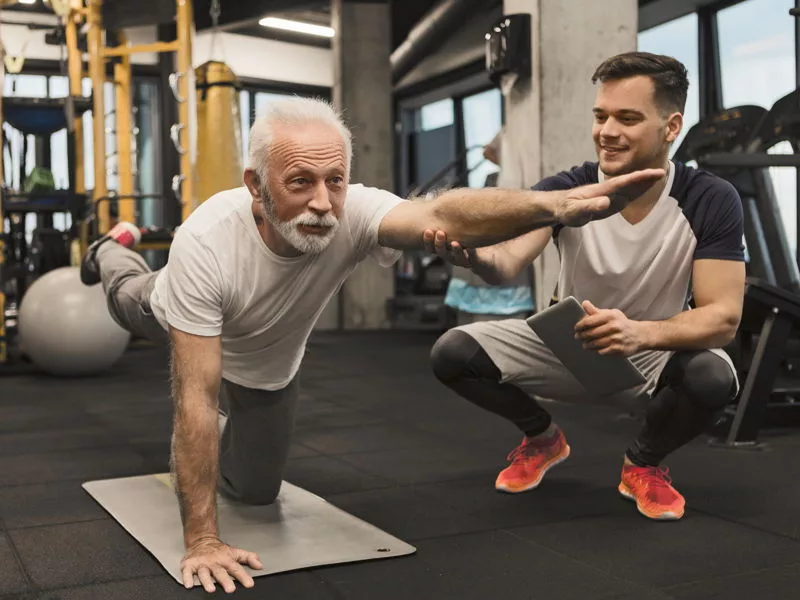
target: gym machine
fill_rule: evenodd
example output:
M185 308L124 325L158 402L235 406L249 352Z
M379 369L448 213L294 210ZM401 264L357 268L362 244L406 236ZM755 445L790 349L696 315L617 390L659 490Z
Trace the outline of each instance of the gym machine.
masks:
M180 156L180 172L173 177L173 191L181 207L181 220L185 219L196 207L193 187L191 141L193 100L192 37L192 0L176 0L172 6L159 0L142 0L134 4L123 0L50 0L50 6L60 18L60 25L46 36L47 42L65 47L69 92L65 99L32 99L6 98L5 122L24 131L31 126L49 129L42 136L64 128L68 130L69 190L49 190L46 194L3 191L0 207L0 365L8 361L8 324L13 325L15 311L31 278L21 278L20 271L26 268L25 246L10 243L24 239L24 231L3 232L7 219L13 226L26 211L46 215L55 212L72 213L75 231L72 239L60 241L69 245L67 251L58 256L60 262L77 264L91 241L109 231L115 218L136 223L137 201L155 196L138 194L134 188L135 163L131 55L138 53L175 53L178 70L169 80L179 107L179 121L171 129L173 141ZM125 26L175 22L177 35L174 41L131 45L121 31ZM84 188L83 112L93 111L93 155L94 189L88 193ZM113 112L116 120L114 131L107 131L104 85L110 78L115 87ZM137 250L170 248L171 234L156 231ZM118 190L108 190L108 160L116 155ZM116 153L108 155L106 141L108 132L115 136ZM82 97L82 81L88 77L91 81L92 97ZM15 287L14 303L7 302L6 291ZM38 252L39 262L52 253ZM14 61L21 70L24 60ZM39 222L44 225L51 221L46 217ZM0 132L0 147L4 146Z
M737 403L729 406L714 428L714 445L729 447L758 447L758 435L763 426L784 426L800 424L800 384L789 377L778 377L783 373L791 376L791 349L792 334L800 322L800 277L797 262L790 251L768 167L800 167L800 90L795 90L775 103L769 111L753 106L732 108L712 116L692 128L676 154L678 160L696 160L698 166L725 178L735 186L742 197L745 214L745 234L750 262L746 285L744 314L739 333L741 347L751 355L748 360L740 360L740 371L745 374ZM771 154L767 151L780 142L790 142L794 154Z

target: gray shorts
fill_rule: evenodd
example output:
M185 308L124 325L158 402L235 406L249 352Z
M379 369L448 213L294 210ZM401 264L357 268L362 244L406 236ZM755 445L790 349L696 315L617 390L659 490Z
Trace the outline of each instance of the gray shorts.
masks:
M480 344L501 372L503 383L511 383L534 397L565 402L594 402L628 408L635 408L641 405L641 400L649 399L655 390L662 371L673 353L668 351L646 351L632 356L631 360L648 380L645 384L610 397L597 397L583 386L531 329L523 319L508 319L490 322L479 322L455 328L468 334ZM714 350L716 354L721 355L735 371L728 355L722 351Z

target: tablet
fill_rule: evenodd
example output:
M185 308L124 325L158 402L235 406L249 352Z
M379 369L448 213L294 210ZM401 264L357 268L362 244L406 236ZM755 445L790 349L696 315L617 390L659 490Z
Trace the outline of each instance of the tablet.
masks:
M628 358L617 355L601 355L593 350L583 348L583 342L575 337L574 327L586 314L583 308L575 298L570 296L545 310L532 316L525 321L544 343L587 390L598 396L608 396L644 384L647 380Z

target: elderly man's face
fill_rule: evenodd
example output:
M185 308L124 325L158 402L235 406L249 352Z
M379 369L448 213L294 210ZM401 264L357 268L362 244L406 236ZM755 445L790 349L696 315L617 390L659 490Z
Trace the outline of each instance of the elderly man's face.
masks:
M332 127L321 123L311 123L299 128L275 127L273 143L270 150L270 160L267 184L261 193L267 218L290 245L305 253L318 253L326 248L336 232L344 207L348 178L345 145L340 133Z

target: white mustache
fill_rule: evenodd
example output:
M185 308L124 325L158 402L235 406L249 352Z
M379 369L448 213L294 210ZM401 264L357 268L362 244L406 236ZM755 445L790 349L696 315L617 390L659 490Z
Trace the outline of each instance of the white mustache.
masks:
M300 225L320 227L335 227L338 223L338 219L333 215L329 213L323 216L319 216L308 213L304 213L291 220L296 225Z

